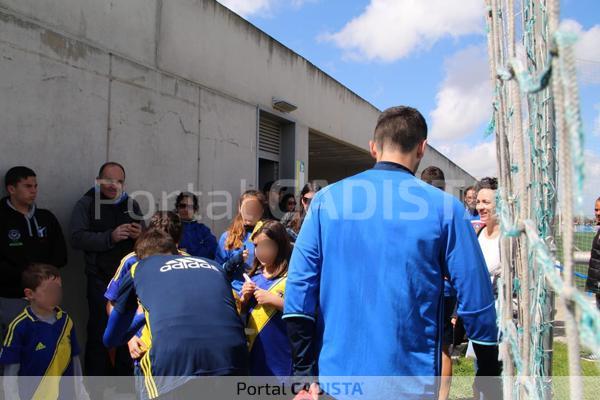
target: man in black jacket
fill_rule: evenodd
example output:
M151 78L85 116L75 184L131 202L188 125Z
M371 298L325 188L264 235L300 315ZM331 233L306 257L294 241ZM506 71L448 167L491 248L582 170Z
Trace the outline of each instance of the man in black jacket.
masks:
M142 215L138 203L127 196L123 189L125 178L125 170L119 163L107 162L100 168L95 187L91 189L76 203L71 217L70 236L73 248L83 250L85 255L85 271L87 278L87 295L89 312L85 358L86 375L96 376L129 375L133 372L127 347L118 349L113 363L110 358L108 350L103 345L102 338L107 322L106 302L104 295L107 286L119 265L121 259L133 250L134 243L142 230Z
M586 290L596 294L596 304L600 310L600 228L593 240L590 260L589 263L588 277L586 283ZM595 211L596 225L600 227L600 196L595 203Z
M37 195L37 180L35 172L29 168L22 166L17 166L8 170L5 176L5 186L9 195L0 201L0 339L2 339L9 323L22 311L26 304L21 283L21 273L28 264L36 262L62 267L67 263L67 253L65 241L61 228L56 218L50 211L37 208L35 202Z
M599 229L593 240L588 272L585 290L596 294L596 305L600 311L600 229ZM595 200L595 213L596 225L600 228L600 197ZM589 361L600 361L600 353L594 354L585 355L584 358Z

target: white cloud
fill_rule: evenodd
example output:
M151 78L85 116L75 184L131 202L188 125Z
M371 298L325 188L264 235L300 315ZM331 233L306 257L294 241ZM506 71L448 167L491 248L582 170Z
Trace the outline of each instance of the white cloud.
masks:
M216 0L221 4L243 17L247 17L258 14L269 15L275 5L279 5L283 2L275 0ZM306 3L319 1L317 0L286 0L295 9L299 9Z
M584 186L582 196L582 202L581 209L576 209L576 212L581 212L586 215L592 214L595 200L600 196L600 154L590 150L586 150L584 154L585 169L584 170L585 175Z
M487 51L485 47L479 46L470 46L456 53L445 61L446 76L436 96L436 107L431 113L431 125L430 138L435 141L452 139L457 140L470 135L491 117L492 103L492 87L490 76Z
M271 8L273 0L218 0L218 2L240 15L246 17L262 12L268 12Z
M445 37L457 37L468 34L483 32L484 18L484 3L480 0L461 0L459 7L456 1L440 0L372 0L363 13L349 22L337 33L321 35L323 40L331 41L346 52L346 56L354 59L367 60L379 60L390 62L407 56L413 52L422 48L428 48L437 41Z
M495 140L486 142L482 142L475 144L459 143L461 144L443 144L434 147L439 151L462 168L478 179L488 176L497 177L496 147Z
M584 30L581 24L574 20L569 19L561 22L561 29L578 34L578 40L575 46L575 50L578 61L578 71L582 82L588 84L600 84L600 25L595 25L588 30Z
M320 0L291 0L291 3L294 8L299 8L303 6L304 4L309 3L315 3L319 1Z
M592 128L592 133L597 136L600 136L600 103L599 103L594 106L594 107L597 114L594 120Z

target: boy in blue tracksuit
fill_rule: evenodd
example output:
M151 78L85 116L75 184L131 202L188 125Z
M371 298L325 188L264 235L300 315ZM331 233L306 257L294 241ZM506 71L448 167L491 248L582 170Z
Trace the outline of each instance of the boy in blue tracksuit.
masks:
M499 375L496 317L493 294L484 259L470 224L464 217L464 206L451 196L419 180L414 174L425 151L427 130L425 120L417 110L407 107L395 107L384 112L379 119L370 151L378 161L374 168L325 188L314 197L294 248L287 281L284 313L293 350L295 375L315 375L318 371L320 383L327 383L330 376L411 376L394 394L400 398L437 397L440 369L444 291L444 277L448 277L458 297L458 315L462 317L468 335L488 361L482 375ZM364 393L364 398L379 398L381 393Z

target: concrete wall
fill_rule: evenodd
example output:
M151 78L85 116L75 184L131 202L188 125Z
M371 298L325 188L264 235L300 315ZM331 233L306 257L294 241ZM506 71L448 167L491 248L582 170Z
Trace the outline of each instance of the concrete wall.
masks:
M0 0L0 96L1 142L0 175L13 165L28 165L38 173L40 188L38 204L54 211L66 232L72 206L85 191L92 186L100 164L109 159L123 163L127 171L127 189L130 193L145 189L152 197L137 197L146 210L172 204L170 193L184 189L201 190L201 217L218 236L225 228L234 209L226 209L244 189L255 187L257 178L257 117L260 109L265 110L295 122L295 159L308 165L308 133L310 128L365 149L379 111L310 63L213 0ZM73 315L82 340L86 318L85 285L81 253L70 252L70 261L64 272L67 308ZM271 110L272 97L282 98L298 106L298 110L287 116ZM221 202L221 206L209 209L211 201ZM206 216L222 215L217 220Z

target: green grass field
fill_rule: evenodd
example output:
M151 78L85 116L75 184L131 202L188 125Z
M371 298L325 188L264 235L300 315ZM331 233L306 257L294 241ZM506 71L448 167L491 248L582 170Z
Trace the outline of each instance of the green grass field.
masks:
M559 342L554 342L553 375L554 398L559 399L569 399L568 377L569 375L567 349L566 344ZM455 400L471 398L472 394L471 386L473 382L475 373L473 365L473 360L462 357L453 365L453 374L455 378L452 383L450 398ZM584 399L597 400L600 396L600 363L586 361L582 359L581 363L583 380Z
M595 233L589 232L577 232L574 236L574 246L576 251L589 252L591 251L592 244ZM557 259L562 262L563 257L562 246L562 239L559 235L556 239L557 253ZM587 275L588 266L581 264L575 264L575 272L580 274ZM578 289L584 290L585 284L585 279L575 276L575 283Z

